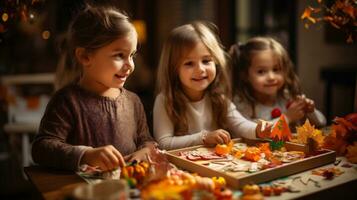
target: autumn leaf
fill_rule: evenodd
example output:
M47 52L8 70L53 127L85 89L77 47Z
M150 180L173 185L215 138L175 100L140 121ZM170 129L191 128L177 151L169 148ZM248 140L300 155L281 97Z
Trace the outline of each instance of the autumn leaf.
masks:
M311 15L312 11L310 7L309 7L305 8L305 9L301 17L302 20L306 18L309 18Z
M324 138L323 147L324 148L336 151L337 155L343 156L344 155L345 155L347 145L348 145L344 138L337 138L335 134L333 133Z
M355 141L353 145L349 145L347 148L347 152L346 157L347 158L349 162L357 164L357 142L356 143Z
M306 8L301 17L302 20L307 19L313 23L316 23L316 21L312 16L312 12L316 11L311 7L307 7L309 8Z
M301 144L307 144L309 138L313 139L318 145L318 147L321 147L323 145L324 141L324 136L322 135L322 131L317 129L312 125L311 124L307 118L303 126L297 127L297 142Z
M352 5L348 5L350 6L347 6L342 9L344 13L348 14L352 19L355 19L355 15L354 10L355 10Z
M353 43L356 37L357 33L355 29L357 25L356 19L357 17L357 9L355 0L336 0L329 2L324 2L321 0L317 0L318 7L313 7L309 6L305 8L303 13L300 18L304 21L304 25L306 29L310 28L309 26L323 21L327 23L331 26L342 31L346 34L346 43Z

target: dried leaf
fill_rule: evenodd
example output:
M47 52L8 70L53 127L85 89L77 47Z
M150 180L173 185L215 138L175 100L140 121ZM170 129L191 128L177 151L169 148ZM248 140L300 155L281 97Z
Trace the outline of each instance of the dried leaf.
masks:
M317 143L318 147L321 147L323 144L324 140L324 136L322 135L322 131L317 129L312 125L310 123L308 119L307 119L303 125L299 127L297 127L297 142L302 144L306 144L308 143L308 139L310 138L312 139Z
M349 162L357 164L357 142L354 142L354 144L347 147L347 151L346 158L347 158Z
M336 151L337 155L343 156L344 155L345 155L347 145L348 145L346 141L342 138L341 137L337 138L335 133L334 132L328 136L327 135L324 139L323 146L324 148Z
M311 15L312 11L311 7L307 7L307 9L306 7L301 17L302 20L306 18L309 18Z

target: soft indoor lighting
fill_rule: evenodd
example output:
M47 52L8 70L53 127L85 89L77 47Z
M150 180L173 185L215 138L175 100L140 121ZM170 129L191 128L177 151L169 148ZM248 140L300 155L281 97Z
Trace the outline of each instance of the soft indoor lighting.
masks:
M141 20L135 20L132 22L138 34L138 41L141 43L145 43L146 41L147 34L146 33L146 25L145 21Z

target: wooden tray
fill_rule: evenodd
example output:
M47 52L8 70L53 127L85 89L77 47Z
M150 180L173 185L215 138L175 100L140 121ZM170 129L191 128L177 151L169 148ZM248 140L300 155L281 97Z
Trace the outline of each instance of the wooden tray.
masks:
M323 150L321 154L314 156L309 157L304 159L281 165L274 168L265 169L257 172L247 174L247 173L242 174L237 177L224 172L217 171L201 164L179 157L179 153L186 151L194 150L201 147L205 147L202 145L198 145L200 146L196 146L173 150L167 152L167 157L169 161L178 167L189 171L197 173L202 176L211 177L216 176L220 176L225 178L229 186L235 189L239 189L246 184L253 183L260 183L268 181L297 173L304 171L334 162L336 158L336 154L335 151L327 150ZM307 151L306 147L303 145L292 143L287 142L284 147L289 151ZM234 139L233 142L243 142L250 146L251 146L259 142L265 142L261 140L254 140Z

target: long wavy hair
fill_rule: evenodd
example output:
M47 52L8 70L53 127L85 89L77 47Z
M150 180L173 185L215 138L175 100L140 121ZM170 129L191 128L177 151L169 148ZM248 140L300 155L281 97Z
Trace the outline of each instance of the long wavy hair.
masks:
M205 91L212 103L213 121L219 127L225 128L227 120L226 117L227 115L228 103L227 99L230 98L231 92L230 82L228 78L226 54L221 44L217 35L214 31L215 25L202 22L192 22L192 23L180 26L174 29L173 29L164 45L161 55L157 76L157 93L162 93L165 97L165 108L170 118L174 125L175 131L175 135L182 135L187 133L188 129L188 124L186 115L187 109L187 102L188 100L183 91L179 76L178 69L183 61L184 56L194 48L197 43L202 42L213 56L216 67L216 76L214 80Z
M130 32L135 30L127 15L113 7L103 6L92 6L88 4L78 14L69 25L69 29L59 43L60 59L57 67L55 85L56 89L59 89L79 79L82 72L82 67L75 57L75 49L79 47L84 48L87 53L91 53L104 46L120 38L125 36Z
M301 88L298 76L296 74L293 68L293 64L287 52L283 46L278 42L274 39L270 37L255 37L248 40L246 44L240 44L238 43L231 46L230 52L232 67L233 74L232 83L234 86L234 94L237 94L241 101L247 102L251 105L253 113L253 119L255 116L255 105L257 101L253 94L254 90L248 78L248 70L251 65L253 56L261 51L268 50L272 50L278 59L278 64L281 68L283 72L284 80L284 84L278 92L278 97L286 99L295 97L301 93Z

